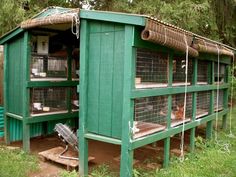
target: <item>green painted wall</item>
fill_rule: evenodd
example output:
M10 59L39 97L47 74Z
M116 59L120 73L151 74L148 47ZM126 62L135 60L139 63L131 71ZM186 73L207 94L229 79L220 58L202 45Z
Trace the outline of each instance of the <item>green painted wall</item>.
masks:
M8 76L7 81L8 94L6 99L8 100L7 103L8 103L7 108L8 108L7 112L13 113L18 115L22 115L23 107L22 103L23 95L23 90L22 92L23 84L23 44L23 37L19 37L21 38L16 39L8 44L8 52L7 50L8 56L8 67L7 72Z
M123 91L123 74L124 52L124 26L119 24L111 23L92 22L89 23L89 40L88 51L89 55L88 66L88 96L88 106L87 115L88 131L102 135L116 138L120 138L121 136L122 109Z

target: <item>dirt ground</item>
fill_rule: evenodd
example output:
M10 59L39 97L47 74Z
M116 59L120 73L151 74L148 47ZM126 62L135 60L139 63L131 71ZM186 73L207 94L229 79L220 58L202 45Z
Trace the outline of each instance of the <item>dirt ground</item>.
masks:
M121 151L120 146L101 142L92 140L89 143L89 156L96 157L93 161L89 163L89 170L102 164L108 164L114 173L119 173L120 162L120 153ZM136 149L134 153L134 166L139 167L151 169L154 168L161 168L163 162L164 148L163 150L164 145L163 141L158 141L158 142ZM30 142L31 144L31 153L38 155L39 152L47 150L56 147L60 146L64 147L66 145L55 135L50 135L52 136L32 138ZM62 165L58 165L58 164L51 161L43 161L39 157L39 163L40 169L35 173L31 173L29 177L57 177L60 172L64 169L66 169L66 167ZM180 135L177 135L171 138L171 155L180 155ZM185 151L189 150L188 149L189 141L189 130L185 134ZM205 128L197 128L197 135L204 136L205 134ZM15 142L10 144L11 146L18 147L22 147L22 142ZM77 155L74 151L70 149L70 154Z

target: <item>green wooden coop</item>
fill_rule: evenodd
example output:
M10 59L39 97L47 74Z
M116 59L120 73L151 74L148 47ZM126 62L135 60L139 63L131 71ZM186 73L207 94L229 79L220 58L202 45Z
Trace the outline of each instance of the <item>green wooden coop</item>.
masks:
M225 127L228 113L229 68L236 49L211 40L148 16L118 13L68 9L56 8L49 8L34 18L22 23L20 27L4 36L1 41L5 48L5 116L6 126L10 126L8 121L9 117L23 121L23 138L25 150L29 148L30 126L36 123L75 117L79 117L79 131L78 135L79 143L80 175L88 175L88 147L89 139L120 145L121 151L120 176L132 176L133 157L135 149L160 140L164 140L164 168L168 165L170 153L170 137L185 130L190 130L190 148L194 149L195 130L197 126L207 123L206 134L211 139L214 120L222 117L223 127ZM52 89L58 89L66 94L54 92L60 96L57 103L66 109L66 113L43 115L42 111L50 109L42 103L34 100L38 95L34 93L42 89L47 93ZM32 60L38 61L45 56L38 53L38 40L42 40L46 37L46 46L49 45L49 52L46 52L46 58L57 57L56 52L61 53L66 49L66 57L58 57L55 61L61 61L51 68L67 64L67 69L62 69L55 73L49 69L49 65L42 63L38 69ZM79 104L79 112L73 112L74 103ZM76 84L79 97L74 99L74 91ZM79 82L75 78L79 69ZM79 50L79 56L73 55ZM6 128L6 135L9 135L8 128ZM50 105L55 103L49 99ZM31 116L39 112L41 115ZM40 68L46 66L46 70ZM53 82L50 78L56 78ZM43 110L38 109L41 105Z

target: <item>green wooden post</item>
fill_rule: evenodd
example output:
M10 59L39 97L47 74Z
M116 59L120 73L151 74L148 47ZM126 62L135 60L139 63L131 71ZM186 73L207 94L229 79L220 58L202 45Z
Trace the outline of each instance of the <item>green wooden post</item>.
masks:
M67 80L71 82L72 80L72 48L71 46L67 46L67 56L68 54L67 61L67 69L68 67L67 76ZM71 94L72 96L71 91L72 93L71 89L71 88L68 87L67 90L67 108L70 113L72 112L71 99Z
M4 90L3 88L4 94L4 110L5 108L4 113L4 129L5 141L8 146L10 143L10 139L9 124L8 119L9 119L7 115L6 114L8 111L8 97L9 99L8 94L9 96L7 87L8 83L8 44L4 44Z
M164 139L164 156L163 167L165 168L169 166L170 152L170 137L168 137ZM168 87L170 87L172 86L173 78L173 53L171 52L169 56L168 63ZM167 130L171 128L171 120L172 104L172 95L168 95L168 105L167 122Z
M229 89L225 89L224 92L223 99L224 109L227 109L228 107L228 101L229 93ZM228 114L226 114L223 116L222 123L222 129L226 130L227 126L227 120ZM226 83L230 83L229 82L230 69L228 65L226 68L225 78L224 79Z
M79 89L80 95L80 101L79 122L79 134L78 138L79 146L79 172L80 176L88 176L88 141L85 137L85 134L87 130L86 118L87 116L87 83L88 77L87 72L88 52L88 39L89 35L88 30L89 30L87 21L82 19L81 22L81 29L80 33L84 35L80 35L80 91Z
M198 61L195 57L195 59L193 59L193 72L192 85L195 86L197 85L198 75ZM192 97L192 121L195 121L196 116L197 102L197 92L193 92ZM195 127L190 130L190 151L193 152L195 148L195 133L196 129Z
M123 93L123 102L122 123L122 136L121 155L120 172L120 176L128 177L132 177L133 171L133 149L130 148L131 146L132 133L131 130L133 122L132 116L133 118L132 112L133 106L132 102L130 98L130 92L132 88L133 83L132 79L134 79L133 74L134 70L132 64L133 64L134 54L134 50L132 47L133 40L134 34L134 30L133 26L127 25L125 27L125 34L124 55L124 72Z
M207 122L206 133L206 137L207 139L211 139L212 138L213 122L212 120ZM208 67L209 77L210 75L208 82L208 83L213 84L214 84L214 61L212 61L210 67ZM212 90L210 96L210 107L209 114L213 114L214 112L214 90Z
M22 101L23 107L23 118L22 122L23 126L23 148L26 152L30 151L30 124L27 123L27 120L26 120L29 115L29 110L30 106L29 99L30 101L29 90L27 87L27 83L30 79L30 66L29 62L30 56L30 52L29 37L30 37L28 32L27 30L24 34L24 38L23 43L24 43L23 60L23 76L24 80L23 87L23 97Z

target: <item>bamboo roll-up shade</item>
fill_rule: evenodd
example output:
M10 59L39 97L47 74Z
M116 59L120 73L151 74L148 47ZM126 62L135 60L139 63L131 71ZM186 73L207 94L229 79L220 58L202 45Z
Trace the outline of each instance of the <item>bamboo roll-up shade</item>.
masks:
M55 24L59 24L72 23L73 19L78 17L79 9L78 9L70 11L61 13L55 13L55 14L43 17L40 17L32 19L27 20L22 22L21 24L21 28L26 29L37 27L49 25Z
M199 55L197 50L191 47L193 37L187 34L178 32L178 31L162 24L154 20L148 19L144 30L142 31L141 38L144 40L159 44L176 50L180 51L185 53L187 49L186 43L188 46L188 51L189 55L195 57Z
M220 46L216 44L210 43L202 40L198 40L194 43L193 47L200 52L206 53L210 53L218 55L218 51L219 53L219 55L225 55L232 56L234 55L233 51L230 50L224 47Z

